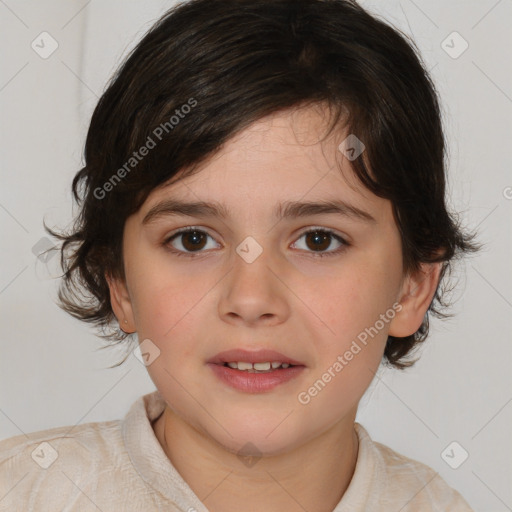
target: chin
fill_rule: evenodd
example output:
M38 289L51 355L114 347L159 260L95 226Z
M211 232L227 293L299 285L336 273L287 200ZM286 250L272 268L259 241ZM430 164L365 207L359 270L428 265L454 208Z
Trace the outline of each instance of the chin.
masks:
M228 420L224 415L222 427L215 423L209 425L206 430L206 434L226 450L240 456L273 456L288 452L306 441L309 436L302 428L297 428L293 421L286 420L286 414L282 414L278 417L269 414L266 419L250 417L252 416L245 414L239 417L233 417Z

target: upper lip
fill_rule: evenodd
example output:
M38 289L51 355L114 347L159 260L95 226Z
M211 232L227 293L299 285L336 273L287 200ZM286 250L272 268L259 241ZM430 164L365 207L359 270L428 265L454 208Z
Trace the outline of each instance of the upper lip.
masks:
M224 351L217 354L206 362L216 364L222 364L230 362L245 362L252 363L275 362L287 363L291 365L299 365L303 366L303 363L302 363L274 350L267 349L263 349L252 351L241 349L231 349L233 350Z

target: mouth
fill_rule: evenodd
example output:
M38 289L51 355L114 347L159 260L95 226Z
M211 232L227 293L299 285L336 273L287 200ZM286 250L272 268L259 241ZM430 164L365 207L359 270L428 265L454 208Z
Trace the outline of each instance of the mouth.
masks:
M268 372L286 369L293 366L305 366L304 364L283 354L273 350L263 349L255 351L248 351L241 348L222 352L207 361L206 363L227 366L232 369L251 373L260 372Z
M232 362L224 363L223 365L235 370L244 371L248 373L268 373L273 371L280 370L295 366L283 362L276 361L272 362L253 363L247 362Z
M302 363L276 351L268 350L249 351L243 350L231 350L218 354L207 362L217 376L228 385L241 391L256 393L270 390L298 376L306 366Z

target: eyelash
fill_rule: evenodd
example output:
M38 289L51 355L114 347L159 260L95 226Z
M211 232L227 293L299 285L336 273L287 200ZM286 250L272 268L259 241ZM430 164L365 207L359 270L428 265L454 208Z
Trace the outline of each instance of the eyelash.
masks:
M321 252L308 251L315 257L319 257L319 258L339 255L339 254L343 252L351 245L342 237L331 230L323 228L311 228L301 233L297 240L310 233L316 233L314 232L325 234L331 236L342 244L341 247L333 251ZM169 247L171 242L180 235L192 232L197 232L205 234L211 238L214 238L205 231L194 226L190 226L174 233L165 239L162 244L165 249L180 257L187 257L192 258L200 256L205 251L191 252L186 252Z

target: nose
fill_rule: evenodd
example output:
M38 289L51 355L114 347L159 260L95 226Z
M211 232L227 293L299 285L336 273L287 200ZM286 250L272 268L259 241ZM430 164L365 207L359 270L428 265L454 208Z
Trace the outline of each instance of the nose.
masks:
M220 317L226 322L241 325L254 326L261 324L266 326L277 325L286 321L290 313L289 296L290 292L279 275L281 272L276 260L271 258L268 250L264 250L256 259L244 258L243 252L234 254L232 271L228 273L223 285L218 307Z

